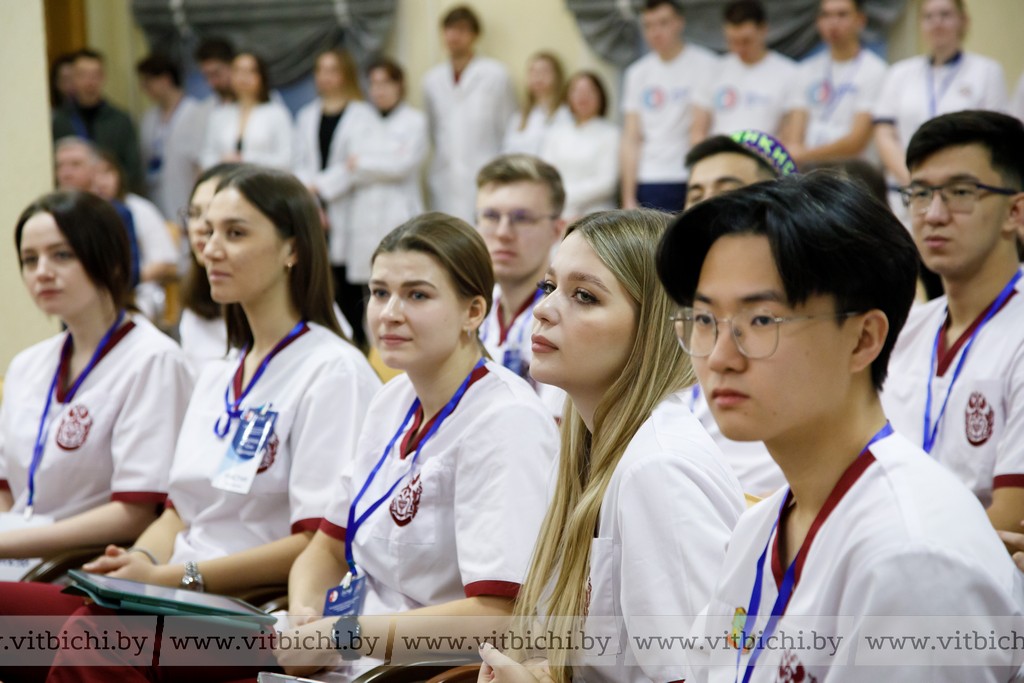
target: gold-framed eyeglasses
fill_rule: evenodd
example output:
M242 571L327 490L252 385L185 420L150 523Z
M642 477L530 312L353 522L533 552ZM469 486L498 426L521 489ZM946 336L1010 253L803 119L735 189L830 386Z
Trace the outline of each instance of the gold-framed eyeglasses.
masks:
M674 324L674 331L683 350L693 358L702 358L710 356L717 342L719 327L724 324L729 324L733 340L741 354L750 359L764 359L773 355L779 346L779 326L785 323L821 319L841 320L859 314L858 312L834 312L802 316L776 316L759 309L744 309L729 318L718 318L710 311L688 307L681 307L669 318Z
M1018 190L1009 188L992 186L973 181L956 181L936 186L919 183L913 183L899 190L904 205L914 213L919 214L925 213L931 205L936 192L938 192L947 209L952 213L967 214L972 212L979 199L988 194L1008 196L1018 194Z

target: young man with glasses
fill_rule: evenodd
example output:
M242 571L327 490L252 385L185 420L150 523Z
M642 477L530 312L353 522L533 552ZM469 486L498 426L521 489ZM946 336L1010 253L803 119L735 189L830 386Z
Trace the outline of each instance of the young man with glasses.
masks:
M960 478L979 497L996 529L1018 531L1024 515L1024 299L1016 232L1024 225L1024 125L1018 119L994 112L968 111L940 116L925 123L911 139L906 158L912 182L901 191L912 220L913 235L925 265L940 276L947 294L918 308L912 313L893 353L893 371L882 399L894 425Z
M738 440L763 440L789 485L748 510L735 528L711 600L693 632L706 647L690 650L691 681L1006 681L1014 674L1012 651L991 649L981 651L899 650L876 639L877 651L867 645L868 636L913 636L955 636L957 628L1002 635L1011 631L991 615L1019 617L1017 571L973 495L948 471L925 456L916 444L890 427L878 396L896 337L906 319L914 295L917 258L913 241L896 218L857 183L821 173L788 177L723 194L691 208L670 227L660 247L657 270L671 297L680 304L676 328L723 434Z
M494 269L496 284L492 307L479 332L481 340L491 357L535 386L540 396L556 417L560 416L565 394L557 388L536 383L528 374L532 355L530 338L533 325L533 308L542 295L537 283L545 278L552 252L564 232L565 220L561 217L565 202L565 192L560 175L553 166L532 155L511 154L498 157L480 169L477 178L476 225L488 248Z

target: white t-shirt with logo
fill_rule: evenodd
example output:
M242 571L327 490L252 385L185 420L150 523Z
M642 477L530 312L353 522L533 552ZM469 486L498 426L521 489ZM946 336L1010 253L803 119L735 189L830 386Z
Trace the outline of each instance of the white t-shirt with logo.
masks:
M796 87L798 72L796 63L775 51L768 51L763 59L752 65L745 64L732 52L722 57L712 78L708 80L696 99L697 103L712 114L711 135L726 135L742 130L753 129L778 136L784 114L789 110L792 100L791 90Z
M849 134L857 115L862 114L872 115L888 66L884 60L868 49L861 49L857 56L844 62L836 62L826 50L799 63L799 83L793 91L792 109L806 111L808 115L804 144L811 149L833 143Z
M703 87L706 79L714 75L718 59L712 52L698 45L687 44L679 55L667 62L663 61L654 52L646 55L627 68L624 79L623 114L635 113L639 116L642 139L637 174L638 183L683 183L687 177L684 165L684 159L689 149L689 139L696 93Z

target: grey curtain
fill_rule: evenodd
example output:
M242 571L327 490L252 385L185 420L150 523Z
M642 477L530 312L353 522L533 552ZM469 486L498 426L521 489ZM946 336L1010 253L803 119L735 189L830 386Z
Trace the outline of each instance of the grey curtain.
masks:
M310 74L315 56L321 50L339 46L347 48L361 65L381 52L392 23L396 0L131 0L135 19L146 35L153 49L162 51L188 64L192 49L203 38L217 36L229 39L240 49L254 51L267 61L271 85L277 87L289 84Z
M620 67L625 67L645 51L638 20L645 0L565 0L568 9L573 13L585 39L596 53ZM764 0L769 19L769 42L771 47L793 58L800 58L820 42L814 23L821 0ZM686 39L724 53L725 47L722 31L722 14L729 0L681 0L686 13ZM864 39L869 43L884 43L888 28L905 10L906 0L866 0L865 9L870 21Z

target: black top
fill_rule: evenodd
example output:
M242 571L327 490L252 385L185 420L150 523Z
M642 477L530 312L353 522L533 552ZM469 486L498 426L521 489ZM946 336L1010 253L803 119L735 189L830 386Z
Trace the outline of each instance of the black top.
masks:
M322 113L319 130L319 141L321 164L321 170L325 169L327 165L330 146L335 132L339 123L345 112L345 107L339 113L331 115Z

